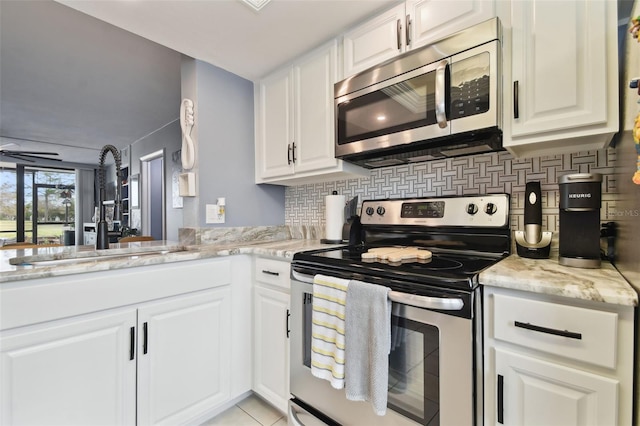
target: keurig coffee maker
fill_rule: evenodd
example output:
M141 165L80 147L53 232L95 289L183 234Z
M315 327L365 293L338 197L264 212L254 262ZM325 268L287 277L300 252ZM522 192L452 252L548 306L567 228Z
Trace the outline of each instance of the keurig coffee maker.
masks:
M561 176L559 182L559 264L572 267L591 268L600 268L600 219L602 174L593 173L582 173Z

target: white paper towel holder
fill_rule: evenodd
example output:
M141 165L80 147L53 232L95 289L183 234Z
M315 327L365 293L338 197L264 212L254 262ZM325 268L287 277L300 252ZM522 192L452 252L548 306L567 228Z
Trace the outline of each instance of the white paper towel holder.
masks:
M336 239L326 238L319 240L323 244L341 244L343 241L340 234L340 238ZM344 205L342 205L341 208L342 217L342 221L340 222L344 222ZM328 217L329 215L327 210L325 212L325 218L327 222L329 219ZM333 191L331 195L336 196L338 195L337 191ZM342 228L342 224L340 224L340 229ZM326 207L325 205L325 209L327 209L327 205Z

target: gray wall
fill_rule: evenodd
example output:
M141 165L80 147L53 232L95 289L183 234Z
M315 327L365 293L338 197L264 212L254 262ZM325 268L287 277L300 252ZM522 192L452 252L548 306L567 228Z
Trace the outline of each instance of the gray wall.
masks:
M191 96L195 105L197 140L197 156L196 165L198 196L195 200L185 200L185 227L216 227L279 225L284 224L284 187L269 185L256 185L254 181L254 110L253 83L236 75L201 61L192 60L196 65L183 63L183 96ZM215 204L219 197L226 197L226 224L206 225L205 204Z
M172 198L172 191L173 173L180 168L173 160L173 154L180 149L181 137L179 122L177 120L173 122L131 145L130 152L131 164L130 175L137 174L141 174L141 167L139 159L144 156L163 149L165 150L165 157L164 161L165 171L165 218L166 240L178 241L178 230L182 225L183 218L182 209L173 207ZM180 101L176 99L175 104L177 109Z

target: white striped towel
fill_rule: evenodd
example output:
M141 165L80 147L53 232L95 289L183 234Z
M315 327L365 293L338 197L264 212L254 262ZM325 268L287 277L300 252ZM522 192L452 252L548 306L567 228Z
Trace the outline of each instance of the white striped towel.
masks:
M314 376L329 381L334 389L344 389L344 371L345 327L344 323L346 303L346 294L349 281L342 279L321 275L315 275L313 286L311 358L311 371Z

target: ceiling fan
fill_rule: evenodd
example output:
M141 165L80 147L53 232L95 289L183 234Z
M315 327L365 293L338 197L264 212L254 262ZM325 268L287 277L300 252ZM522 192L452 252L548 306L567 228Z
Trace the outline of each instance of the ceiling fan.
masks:
M63 161L60 159L54 157L60 155L56 152L38 151L29 151L6 149L10 146L14 146L17 144L9 144L7 145L0 145L0 157L7 157L22 161L33 162L37 160L44 160Z

